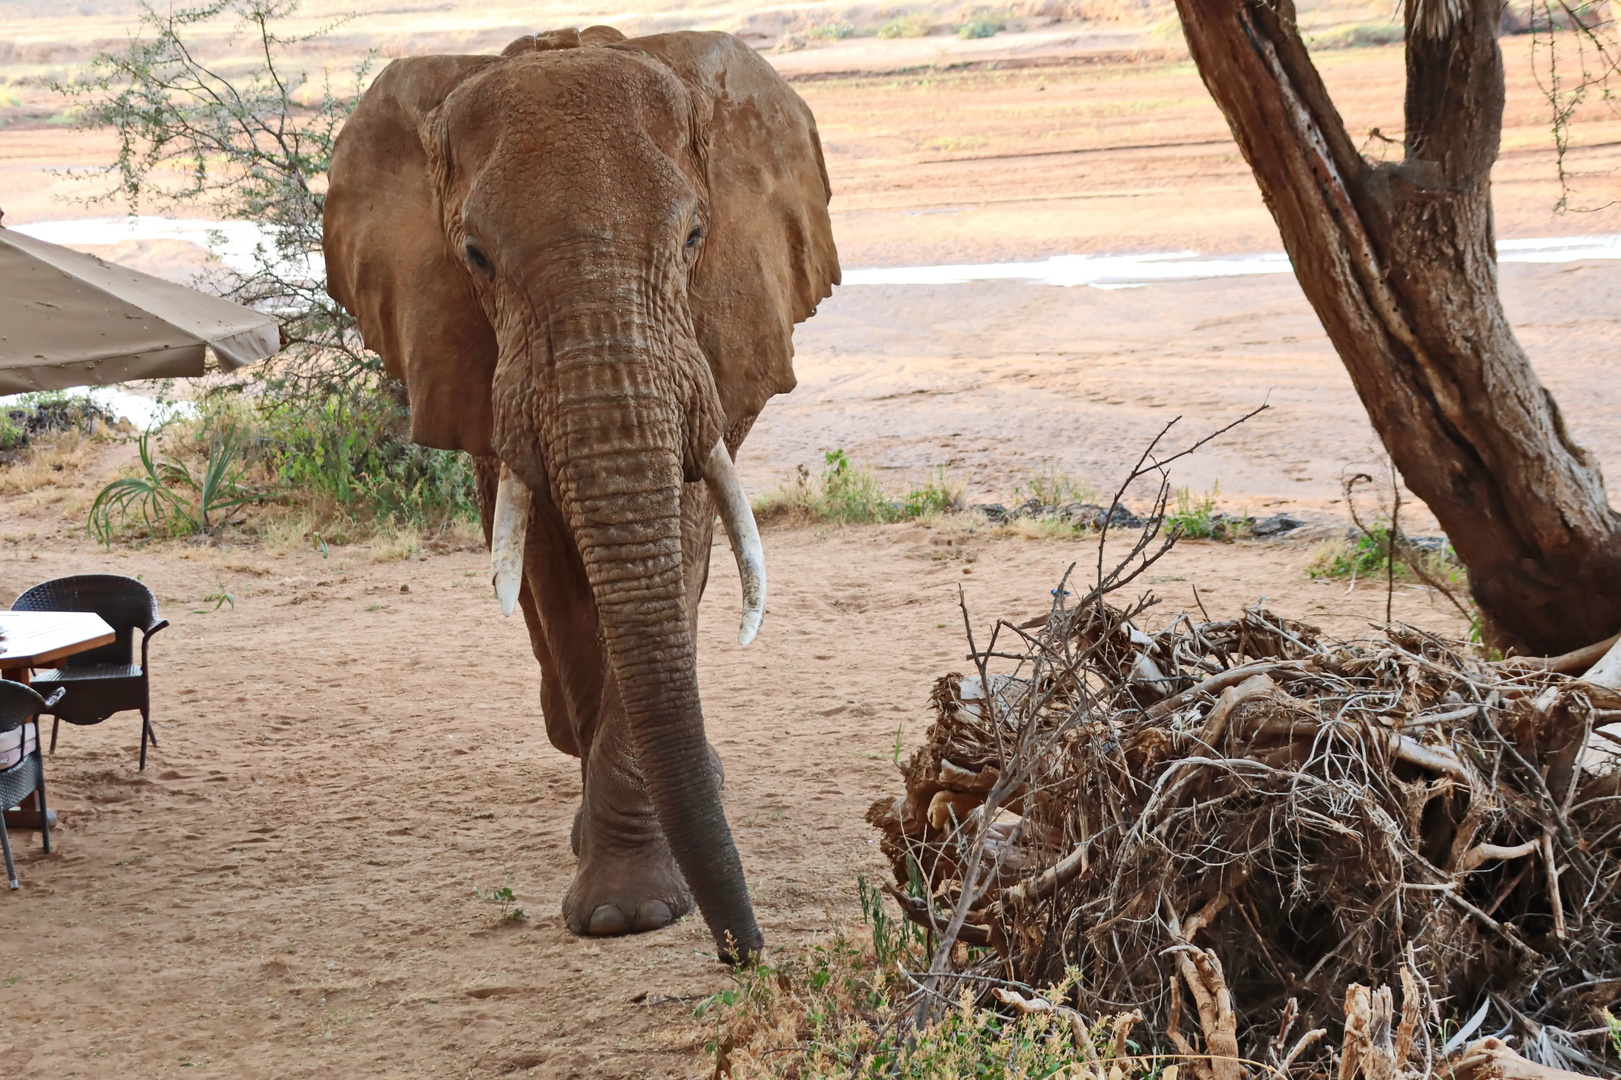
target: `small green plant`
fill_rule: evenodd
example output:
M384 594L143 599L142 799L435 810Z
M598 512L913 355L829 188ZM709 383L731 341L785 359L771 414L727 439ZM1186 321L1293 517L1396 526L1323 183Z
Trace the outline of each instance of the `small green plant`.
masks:
M1001 19L989 14L981 14L974 17L958 28L957 35L963 39L977 39L991 37L1005 29L1005 24Z
M1188 487L1184 486L1175 492L1175 509L1167 513L1165 524L1168 529L1187 539L1207 539L1215 534L1217 521L1215 507L1219 491L1219 486L1201 495L1193 495Z
M876 477L867 466L852 461L843 449L825 452L820 497L823 509L821 517L849 523L865 523L883 520L884 515L884 502L883 493Z
M809 32L809 36L814 39L827 41L847 39L856 33L856 28L852 23L844 21L816 25Z
M891 507L891 513L896 515L899 521L942 514L958 508L962 498L962 485L948 477L943 467L938 467L923 485L910 487L902 497L898 508Z
M240 428L232 427L214 433L209 440L202 472L196 475L188 464L171 456L157 457L150 446L153 431L144 432L138 439L140 470L135 476L119 478L103 488L94 501L88 514L88 528L102 543L109 546L118 529L136 515L152 536L205 535L221 524L221 514L262 497L260 493L242 489L244 466L241 457L244 439Z
M1358 534L1354 540L1328 541L1318 548L1308 569L1309 576L1318 579L1343 579L1369 577L1386 573L1389 563L1389 527L1379 522L1368 532Z
M227 603L234 611L234 596L228 592L220 578L216 574L216 590L202 597L202 602L214 601L214 606L210 609L201 609L193 610L191 614L207 614L219 611Z
M28 447L36 437L53 433L77 430L88 434L96 432L100 425L116 426L117 420L108 409L87 393L71 394L59 391L24 393L0 412L0 452L20 450Z
M525 910L517 906L517 897L509 886L482 890L475 886L474 894L476 898L499 907L498 922L515 922L527 918Z
M891 917L883 905L883 891L868 882L865 875L857 874L858 894L864 921L871 929L874 957L880 968L908 962L914 963L924 960L928 954L928 943L921 928L911 921Z
M930 30L930 25L926 17L920 13L912 13L891 19L879 29L877 36L882 39L913 38L927 36Z

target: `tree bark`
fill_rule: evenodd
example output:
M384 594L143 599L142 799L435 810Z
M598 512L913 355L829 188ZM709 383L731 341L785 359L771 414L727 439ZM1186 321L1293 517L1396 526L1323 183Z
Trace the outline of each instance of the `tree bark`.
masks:
M1498 151L1505 87L1496 33L1499 0L1408 0L1406 136L1404 160L1374 166L1356 151L1295 26L1293 0L1176 0L1190 52L1254 173L1303 289L1347 368L1374 426L1409 488L1434 511L1465 568L1491 644L1525 653L1560 654L1621 630L1621 522L1610 507L1597 461L1568 434L1554 399L1539 382L1506 320L1498 294L1489 173Z

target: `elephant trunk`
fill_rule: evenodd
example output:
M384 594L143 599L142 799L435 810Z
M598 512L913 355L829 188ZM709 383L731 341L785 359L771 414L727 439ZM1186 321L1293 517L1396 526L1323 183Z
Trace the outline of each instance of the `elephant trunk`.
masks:
M682 537L683 447L689 444L685 409L670 407L669 386L650 362L663 337L635 319L603 313L567 328L554 327L553 340L570 343L553 352L557 410L543 439L554 484L592 588L609 663L625 713L640 770L663 833L724 958L739 959L758 952L763 943L746 890L742 866L720 803L719 779L710 759L698 690L695 648L688 611ZM735 512L741 490L729 468L714 463L702 469L729 509L722 515L735 524L749 514ZM756 582L754 610L764 605L757 534L748 562ZM749 546L741 528L729 526L737 550Z

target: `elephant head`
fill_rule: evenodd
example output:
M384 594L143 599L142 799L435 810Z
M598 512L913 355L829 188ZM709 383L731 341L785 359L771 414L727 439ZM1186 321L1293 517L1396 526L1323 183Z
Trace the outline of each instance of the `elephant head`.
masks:
M758 949L760 939L704 738L688 603L683 589L682 485L706 481L744 573L743 642L757 630L764 605L764 562L747 501L732 470L732 455L768 397L794 388L791 333L840 279L827 210L830 192L813 118L807 107L761 58L729 34L678 33L628 40L607 27L523 37L497 56L436 56L393 61L365 94L335 146L325 207L325 250L331 295L357 316L366 343L408 387L413 439L422 444L500 458L492 544L496 589L508 614L518 596L530 496L560 513L584 564L608 659L659 825L722 951Z

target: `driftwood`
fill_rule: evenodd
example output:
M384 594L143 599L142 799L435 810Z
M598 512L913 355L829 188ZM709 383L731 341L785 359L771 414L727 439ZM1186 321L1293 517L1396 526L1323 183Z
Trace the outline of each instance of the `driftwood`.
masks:
M1092 1018L1140 1008L1147 1042L1202 1080L1258 1079L1265 1072L1326 1080L1415 1080L1429 1073L1465 1080L1568 1080L1566 1069L1621 1076L1600 1010L1621 993L1621 736L1603 728L1621 720L1621 644L1603 643L1548 663L1488 662L1467 646L1399 625L1374 640L1332 643L1311 627L1255 608L1236 620L1196 622L1182 615L1152 634L1137 625L1145 604L1125 612L1100 601L1064 611L1061 600L1044 624L999 624L1001 643L977 652L978 675L942 677L932 695L936 721L904 770L904 790L868 811L894 869L903 913L937 935L959 978L980 974L1033 987L1069 982L1065 1000L1048 1003ZM1432 1032L1478 1012L1527 1054L1481 1039L1446 1058ZM944 948L951 923L969 951ZM994 813L980 805L996 790Z
M1470 1044L1459 1056L1448 1061L1437 1071L1442 1080L1591 1080L1586 1075L1540 1064L1529 1060L1517 1053L1499 1038L1487 1037Z

